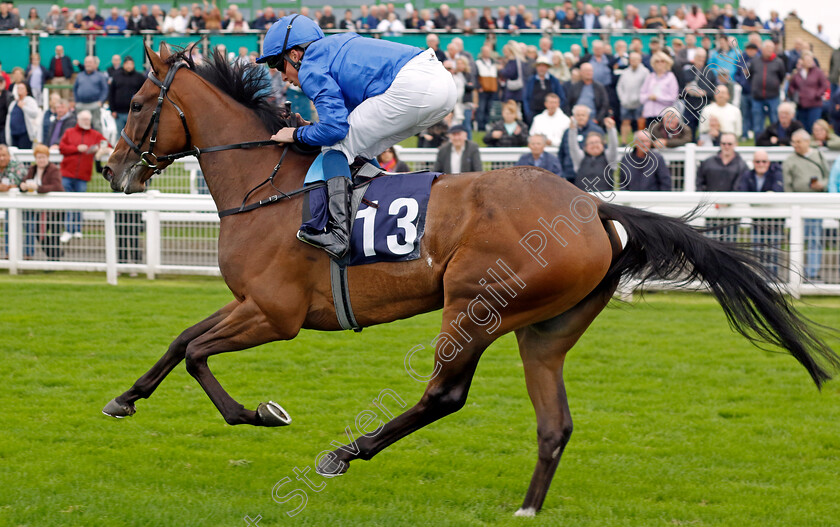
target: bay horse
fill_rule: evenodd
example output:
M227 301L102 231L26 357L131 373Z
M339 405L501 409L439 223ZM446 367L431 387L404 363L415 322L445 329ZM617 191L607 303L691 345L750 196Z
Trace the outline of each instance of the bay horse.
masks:
M840 366L840 358L820 339L814 326L793 308L771 277L746 250L712 240L687 224L687 218L673 218L601 201L543 169L522 166L486 172L440 176L432 186L419 260L365 265L349 268L350 296L358 322L363 328L442 308L442 330L436 339L435 368L418 403L380 428L322 459L317 471L326 476L344 473L353 459L368 460L399 439L463 407L480 356L494 340L512 331L516 334L529 395L536 413L538 460L519 515L532 516L540 509L573 427L562 376L566 354L610 300L623 276L639 279L704 280L721 305L734 329L755 342L786 350L803 365L819 388ZM219 211L239 207L245 195L277 167L277 188L287 193L303 187L305 173L315 157L266 140L285 123L267 99L263 74L253 66L230 65L219 54L198 65L184 51L174 52L161 43L159 56L147 47L152 72L132 100L127 125L103 173L113 189L130 193L144 190L146 180L180 156L197 155L210 192ZM177 337L160 360L127 391L110 402L103 411L116 418L135 414L135 401L148 397L181 360L230 425L283 426L291 421L279 405L263 402L256 411L244 408L223 389L208 367L208 357L295 337L302 328L331 331L340 329L332 299L328 256L294 237L303 215L299 194L278 204L221 218L218 246L219 270L236 299ZM264 184L248 200L267 200L274 191ZM488 323L492 298L500 308L492 324ZM614 222L620 223L627 235L624 244ZM231 147L244 141L257 149ZM492 284L485 276L494 268Z

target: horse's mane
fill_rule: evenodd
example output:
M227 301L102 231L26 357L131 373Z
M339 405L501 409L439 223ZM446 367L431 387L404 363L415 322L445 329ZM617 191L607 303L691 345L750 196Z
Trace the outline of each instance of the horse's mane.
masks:
M280 109L270 100L272 95L268 73L262 66L250 63L244 64L238 60L232 64L217 50L203 61L197 64L190 55L191 47L186 48L176 48L172 55L166 59L165 63L171 66L177 62L185 62L188 68L238 102L255 112L267 130L273 133L287 124L280 113Z

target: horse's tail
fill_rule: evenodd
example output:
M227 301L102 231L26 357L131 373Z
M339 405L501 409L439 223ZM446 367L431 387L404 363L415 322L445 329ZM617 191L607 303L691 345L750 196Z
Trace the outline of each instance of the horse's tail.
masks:
M602 202L599 206L599 214L602 220L615 220L623 226L627 233L627 245L611 265L605 280L617 280L626 275L640 280L661 279L687 283L699 277L705 281L721 305L732 327L760 348L765 342L785 349L805 367L818 387L831 378L831 373L840 370L840 358L814 331L815 324L796 310L781 291L774 275L760 265L747 250L708 238L688 224L692 214L678 219L632 208Z

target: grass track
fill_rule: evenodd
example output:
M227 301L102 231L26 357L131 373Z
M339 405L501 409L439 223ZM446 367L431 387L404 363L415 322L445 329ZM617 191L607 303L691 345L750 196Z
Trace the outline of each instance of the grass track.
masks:
M370 462L353 462L346 477L326 481L310 472L313 483L326 482L321 492L309 490L307 507L292 519L285 514L298 500L279 505L270 498L274 483L309 465L333 440L345 442L343 431L383 388L393 389L412 405L423 389L403 371L403 354L435 336L440 318L437 313L363 331L363 335L304 332L296 340L211 359L210 365L228 391L249 408L268 398L280 401L295 419L287 429L228 427L193 379L179 365L150 400L139 400L135 417L118 421L103 416L99 409L148 369L180 331L226 303L231 296L219 279L123 280L118 288L105 285L101 275L58 274L0 277L0 383L0 525L61 526L242 526L244 516L263 516L259 525L515 525L620 526L688 525L721 526L840 526L840 382L830 382L820 394L792 357L758 351L728 330L721 310L707 295L651 294L643 305L613 307L600 316L568 358L566 370L567 388L576 427L538 521L511 517L524 495L536 458L535 423L513 337L504 337L484 354L465 409L395 444ZM810 299L805 313L826 325L840 327L840 299Z

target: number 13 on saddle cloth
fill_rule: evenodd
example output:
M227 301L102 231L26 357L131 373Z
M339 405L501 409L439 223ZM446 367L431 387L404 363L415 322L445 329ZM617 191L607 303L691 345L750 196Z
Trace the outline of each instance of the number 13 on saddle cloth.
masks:
M420 242L424 233L425 219L432 183L440 174L432 172L401 174L384 174L374 177L354 190L352 202L355 213L352 225L348 265L353 266L381 262L394 262L415 260L420 257ZM325 189L321 187L305 194L303 209L303 224L317 230L323 229L327 221L327 201ZM317 172L320 155L313 164L306 178L307 183L319 180L323 176Z

